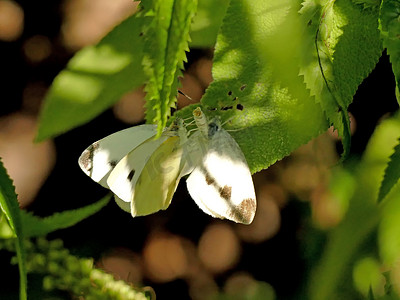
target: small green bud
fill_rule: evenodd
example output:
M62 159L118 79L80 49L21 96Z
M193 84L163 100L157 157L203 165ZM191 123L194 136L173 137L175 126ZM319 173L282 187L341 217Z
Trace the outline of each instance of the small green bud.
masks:
M53 278L50 276L45 276L43 279L43 286L44 290L52 290L54 289L54 285Z
M48 264L48 270L50 274L58 275L62 269L56 262L50 261Z

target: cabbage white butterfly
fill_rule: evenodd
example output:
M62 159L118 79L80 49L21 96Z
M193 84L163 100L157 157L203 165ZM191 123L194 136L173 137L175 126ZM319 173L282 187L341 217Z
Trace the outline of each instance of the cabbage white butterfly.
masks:
M187 186L189 193L199 207L206 213L214 217L221 218L225 218L239 223L250 224L254 217L256 210L256 200L253 182L250 171L245 158L239 146L229 133L223 129L220 121L217 117L209 121L199 107L193 111L194 120L199 130L188 139L192 142L187 144L193 148L187 150L190 155L194 168L187 180ZM198 147L193 147L194 143Z
M181 177L183 176L182 143L186 140L187 132L182 120L178 119L175 123L164 131L159 139L153 139L157 130L156 125L142 125L129 128L110 135L94 143L83 152L78 161L82 170L95 181L114 192L116 202L122 209L131 213L133 217L146 215L168 207Z
M124 210L131 213L132 217L147 215L168 207L181 177L188 174L187 185L189 193L199 207L206 213L214 217L231 220L239 223L250 224L254 217L256 209L256 199L251 174L244 156L239 146L229 133L223 129L219 119L215 118L209 121L199 107L193 111L194 120L198 130L189 137L183 119L178 119L164 131L159 139L154 139L158 128L154 125L142 125L129 128L110 135L92 144L83 152L78 161L82 170L95 181L108 188L115 194L116 203Z

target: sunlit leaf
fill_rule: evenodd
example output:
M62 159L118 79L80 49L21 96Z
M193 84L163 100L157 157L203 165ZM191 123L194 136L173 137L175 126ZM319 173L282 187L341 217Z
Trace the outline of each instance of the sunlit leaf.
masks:
M348 153L350 146L350 123L347 110L359 85L372 70L380 57L382 47L377 28L378 10L377 6L367 10L349 1L322 1L308 0L303 3L300 12L305 25L304 38L300 74L304 76L304 80L311 93L324 110L328 119L335 127L343 138L344 156Z
M288 0L284 1L243 1L233 0L229 6L217 39L212 72L214 80L201 101L204 113L210 118L214 115L220 115L223 120L231 120L225 125L225 129L236 128L240 130L230 132L239 144L253 173L266 168L312 138L326 130L328 126L321 108L309 94L302 80L299 76L298 59L295 53L301 43L300 32L301 26L296 3ZM177 115L186 117L194 107L188 107ZM243 110L235 109L242 104ZM225 107L234 109L221 110Z
M217 34L220 28L224 16L230 0L221 0L217 1L213 0L201 0L198 4L198 9L191 26L190 35L191 38L190 47L197 48L207 48L214 47L216 42Z
M186 51L188 51L189 31L192 20L197 8L197 1L189 0L153 0L151 1L142 1L143 10L142 14L149 16L150 22L145 28L143 36L145 41L143 51L143 65L144 71L147 77L147 83L145 87L146 95L146 119L148 123L158 123L158 134L161 134L162 130L166 125L171 112L171 108L175 106L178 86L179 82L178 77L182 75L183 64L186 59Z
M397 0L383 0L381 5L380 18L380 27L382 36L384 41L384 45L387 49L387 53L389 54L392 67L396 80L396 94L398 103L400 104L399 92L400 78L400 17L400 2Z
M143 42L141 35L142 27L148 19L142 17L132 16L113 29L104 39L94 46L88 46L77 53L70 61L65 69L55 79L44 101L44 105L41 113L39 127L36 140L40 141L60 134L89 121L114 104L123 94L143 85L145 78L142 70Z
M360 82L373 68L378 59L381 48L377 26L377 11L370 11L364 14L359 6L354 7L350 4L338 4L332 8L330 19L325 24L331 26L335 33L329 36L330 41L335 42L335 48L329 49L332 53L326 59L330 66L322 70L318 62L315 40L320 18L317 13L317 27L310 31L307 17L313 20L315 12L312 7L302 15L298 11L301 2L289 1L259 1L231 1L218 36L213 65L213 81L202 100L205 113L211 116L215 114L222 115L223 120L230 119L225 128L241 128L231 133L243 150L252 172L256 172L269 166L309 140L326 130L333 118L342 135L347 135L344 148L349 149L349 126L347 108ZM221 107L235 107L240 104L245 108L241 111L234 109L220 111ZM348 40L356 38L358 44L350 46ZM339 103L334 100L332 95L341 99ZM180 115L188 116L185 109ZM332 64L331 58L338 62ZM335 24L337 18L341 23ZM357 18L357 22L350 21Z

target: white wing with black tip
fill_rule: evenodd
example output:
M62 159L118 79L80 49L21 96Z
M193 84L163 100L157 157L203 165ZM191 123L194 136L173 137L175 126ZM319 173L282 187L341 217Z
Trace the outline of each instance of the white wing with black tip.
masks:
M193 199L202 210L214 217L225 218L239 223L250 224L254 217L256 209L256 200L253 182L250 171L245 158L239 146L229 133L224 130L221 126L219 120L216 119L208 123L208 136L203 138L193 135L192 137L197 139L196 142L203 151L199 164L194 169L187 180L188 191Z
M84 150L78 160L79 165L84 172L95 181L108 189L107 181L109 174L122 158L133 149L147 140L155 136L157 129L156 125L144 124L146 125L135 126L119 131L104 138L94 143Z

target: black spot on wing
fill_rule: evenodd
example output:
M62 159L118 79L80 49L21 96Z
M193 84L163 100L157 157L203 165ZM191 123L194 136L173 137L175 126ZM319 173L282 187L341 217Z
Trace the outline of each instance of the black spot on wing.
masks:
M231 216L233 220L245 224L249 224L253 221L256 210L256 200L252 198L247 198L242 201L239 205L232 208Z
M242 91L246 88L246 84L245 84L241 86L240 89Z
M216 181L214 177L210 174L205 166L202 166L202 171L204 174L207 185L212 185L219 193L220 197L224 199L227 203L229 207L229 219L239 223L249 224L253 221L256 210L256 199L250 198L243 199L239 205L235 205L231 202L232 192L232 187L226 185L222 187Z
M91 172L92 168L93 168L92 163L91 155L89 149L86 149L81 155L79 159L79 163L82 168L88 172Z
M117 161L113 160L108 162L110 163L109 164L112 169L115 168L116 164L117 166Z
M135 170L131 170L127 177L127 178L130 182L133 178L135 173Z
M210 175L207 171L205 175L206 181L206 183L209 185L211 185L215 183L215 179L212 177Z
M79 163L83 169L87 171L91 177L92 174L91 173L93 170L93 158L95 153L99 147L99 143L95 142L86 149L82 154L79 159Z
M225 184L225 186L219 189L219 193L221 197L227 201L230 201L231 199L231 197L232 187L226 186Z

